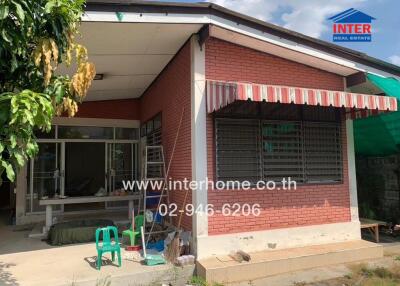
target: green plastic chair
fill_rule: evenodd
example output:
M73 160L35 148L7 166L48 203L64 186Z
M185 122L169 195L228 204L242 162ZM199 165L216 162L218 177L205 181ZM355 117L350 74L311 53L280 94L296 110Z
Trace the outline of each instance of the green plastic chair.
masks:
M132 229L132 224L130 228L131 229L126 230L122 232L122 237L128 237L130 241L130 244L131 246L138 245L140 240L141 235L140 230L144 223L144 217L143 215L139 215L135 217L135 230Z
M118 257L118 262L119 268L121 265L121 253L118 236L118 231L116 227L114 226L109 226L102 228L98 228L96 231L96 247L98 255L97 258L97 268L99 271L102 263L102 256L104 253L111 252L112 261L114 262L115 260L115 252L117 253ZM100 235L102 233L102 243L103 244L99 245ZM114 242L111 241L111 235L115 236L114 237Z

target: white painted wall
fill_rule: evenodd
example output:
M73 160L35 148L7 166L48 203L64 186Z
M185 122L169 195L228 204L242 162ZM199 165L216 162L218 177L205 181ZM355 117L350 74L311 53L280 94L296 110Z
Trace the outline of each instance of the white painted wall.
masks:
M355 221L353 222L339 223L291 228L260 231L221 235L216 235L205 237L199 237L197 243L198 259L202 259L217 255L226 255L233 251L241 250L251 252L298 247L331 243L342 242L360 239L360 223Z
M349 184L350 202L351 220L354 222L359 222L359 212L358 207L357 188L356 169L355 158L354 139L353 124L353 120L346 120L346 125L347 147L347 154L348 168Z
M192 146L191 150L192 168L192 180L198 182L206 180L207 174L207 151L206 128L206 119L207 113L206 109L205 76L205 45L200 47L197 35L193 35L191 39L191 136ZM198 239L208 236L208 217L206 213L199 212L195 212L192 218L192 229L194 241L194 245L193 249L194 253L198 253L197 244ZM196 190L192 192L192 202L195 210L199 205L204 212L208 201L207 194L207 186L202 185Z

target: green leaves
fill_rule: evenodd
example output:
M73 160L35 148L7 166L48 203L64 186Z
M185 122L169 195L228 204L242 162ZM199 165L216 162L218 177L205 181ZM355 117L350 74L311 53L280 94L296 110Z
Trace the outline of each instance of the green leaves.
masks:
M13 5L14 5L16 14L18 18L21 22L24 22L25 18L25 13L21 5L15 1L12 1Z
M3 40L9 43L12 43L12 41L6 30L3 30L1 31Z
M9 8L8 6L3 4L4 5L0 6L0 20L2 20L6 18L9 14Z
M37 153L38 149L36 142L34 140L34 130L37 128L43 130L50 130L51 125L51 121L54 115L54 111L51 99L49 95L41 93L37 93L30 90L24 90L18 93L7 93L0 96L0 106L8 106L9 114L9 121L6 128L5 126L0 127L0 138L6 138L0 142L0 154L6 153L7 160L4 156L0 156L0 164L2 168L0 172L5 171L8 179L12 182L15 178L15 174L20 167L22 167L27 159L32 157Z
M10 181L14 181L15 179L15 173L12 165L6 161L1 161L1 165L2 167L6 172L7 177Z
M49 0L45 6L45 12L47 13L51 13L51 12L53 8L56 4L56 1L52 0Z
M73 46L73 36L76 31L83 12L84 0L0 0L0 139L0 175L5 172L9 180L14 181L18 169L24 165L28 159L33 157L38 151L34 130L50 131L55 107L63 103L64 98L73 99L69 90L71 79L67 76L61 76L46 72L46 68L41 59L46 59L47 54L43 50L41 44L45 41L52 43L48 50L52 52L55 70L57 64L63 61ZM39 50L44 54L39 53L39 64L35 64L34 53Z

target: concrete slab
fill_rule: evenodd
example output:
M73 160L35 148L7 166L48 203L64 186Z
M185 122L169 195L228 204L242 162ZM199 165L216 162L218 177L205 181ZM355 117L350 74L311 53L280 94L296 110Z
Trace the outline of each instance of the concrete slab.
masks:
M161 283L173 283L173 285L183 285L193 274L194 266L188 266L180 268L171 265L147 266L142 264L139 254L134 255L122 249L122 268L110 261L110 255L106 255L103 260L103 265L100 271L95 269L96 253L95 243L90 243L59 247L51 246L38 239L27 238L32 228L16 228L3 225L0 229L0 285L42 286L44 285L61 286L91 286L95 285L97 280L108 278L115 285L161 285Z
M125 250L122 250L122 267L118 267L115 263L112 262L109 255L103 258L103 265L100 270L95 269L96 255L95 245L91 243L78 245L23 252L4 255L0 255L0 285L94 285L97 280L108 277L112 281L113 285L146 285L166 283L182 280L187 281L188 277L193 275L194 267L177 268L169 264L167 265L149 266L143 265L140 259L129 256Z
M203 277L210 282L217 281L215 282L230 283L258 279L264 277L311 268L363 260L379 258L383 256L383 248L379 245L365 241L358 240L348 242L319 245L304 247L251 253L251 261L240 263L234 260L229 256L218 256L199 261L197 265L197 271L198 275Z

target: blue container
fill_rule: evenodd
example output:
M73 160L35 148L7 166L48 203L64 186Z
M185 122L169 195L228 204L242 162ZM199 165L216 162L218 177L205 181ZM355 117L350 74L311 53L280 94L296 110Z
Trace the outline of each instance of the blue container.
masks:
M154 198L147 198L146 200L146 204L148 208L151 207L155 206L156 207L158 205L159 199L158 197ZM148 192L148 196L159 196L160 194L160 192Z
M164 240L161 240L155 243L150 243L150 242L148 243L146 248L149 249L154 249L158 251L158 252L162 252L164 249Z

